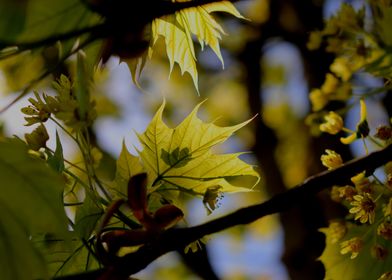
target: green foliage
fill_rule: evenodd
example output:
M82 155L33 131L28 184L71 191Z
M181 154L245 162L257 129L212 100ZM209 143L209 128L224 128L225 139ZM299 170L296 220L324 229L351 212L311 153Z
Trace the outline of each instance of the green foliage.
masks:
M63 238L67 237L67 219L63 208L61 199L64 183L61 177L49 168L44 162L29 155L25 146L17 141L0 142L0 178L1 182L0 203L1 212L0 235L0 270L2 279L22 279L43 278L47 276L45 265L42 257L30 239L31 235L43 233L53 233Z

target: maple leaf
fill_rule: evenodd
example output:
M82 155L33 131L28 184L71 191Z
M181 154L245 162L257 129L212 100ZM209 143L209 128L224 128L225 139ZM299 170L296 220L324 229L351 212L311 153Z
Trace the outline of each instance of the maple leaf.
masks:
M205 123L197 117L198 110L202 103L196 106L194 110L175 128L168 128L162 119L162 115L165 105L165 101L159 109L144 133L138 135L143 148L139 153L142 162L148 174L150 186L157 188L162 185L169 186L198 195L204 195L207 190L215 186L219 186L221 192L228 192L249 191L249 188L238 187L231 184L227 179L231 177L242 176L251 176L255 178L255 185L259 180L259 176L252 166L238 158L243 153L225 154L216 154L212 153L211 148L225 141L236 131L249 123L252 119L236 125L227 127L220 127L212 123Z
M128 150L124 142L123 141L121 153L116 163L116 171L114 180L113 189L112 189L117 196L122 197L126 197L127 191L127 186L130 178L136 175L144 172L144 169L140 162L139 157L132 155Z
M166 50L170 65L170 74L175 63L178 63L182 74L188 72L191 76L198 91L198 75L196 65L196 59L194 47L192 39L192 34L196 36L203 50L205 45L209 45L221 62L223 67L223 59L220 50L219 40L221 39L221 35L225 34L222 28L209 13L215 12L225 12L233 15L239 18L244 18L236 9L232 3L227 1L223 1L181 10L172 15L165 16L154 20L152 24L152 45L153 47L161 35L165 40ZM153 52L151 47L149 53L150 58Z

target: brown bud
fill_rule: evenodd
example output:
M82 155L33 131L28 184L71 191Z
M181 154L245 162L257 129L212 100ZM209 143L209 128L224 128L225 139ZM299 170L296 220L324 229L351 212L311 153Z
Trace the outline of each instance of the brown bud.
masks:
M151 238L151 234L146 231L142 229L133 230L120 229L114 230L102 234L101 239L102 242L106 243L109 251L115 253L122 247L137 246L145 243Z
M158 229L164 229L169 228L175 225L178 221L182 219L184 215L181 209L173 205L164 205L155 212L153 216L154 227Z
M388 257L388 253L389 253L387 249L380 245L376 244L377 245L372 246L371 251L371 255L378 260L383 261Z
M379 126L377 129L375 136L376 137L381 140L388 140L392 138L392 128L389 126Z
M147 173L141 173L131 177L128 183L128 203L136 219L142 221L144 216L147 212Z

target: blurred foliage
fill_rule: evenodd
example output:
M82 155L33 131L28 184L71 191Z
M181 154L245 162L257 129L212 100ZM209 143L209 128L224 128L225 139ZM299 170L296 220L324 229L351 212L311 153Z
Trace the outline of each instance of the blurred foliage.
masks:
M66 225L67 219L62 205L61 196L64 187L64 183L60 176L53 171L43 162L32 155L27 154L27 146L17 140L3 140L0 144L1 159L0 168L3 190L0 195L1 205L1 253L1 274L4 279L16 279L47 278L48 274L45 264L35 246L31 241L31 236L39 233L55 234L64 238L68 237ZM23 269L16 265L22 265Z

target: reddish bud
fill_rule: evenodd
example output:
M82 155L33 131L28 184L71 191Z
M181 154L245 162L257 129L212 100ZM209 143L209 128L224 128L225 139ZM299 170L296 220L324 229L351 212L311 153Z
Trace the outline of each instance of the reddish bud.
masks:
M174 226L178 221L182 219L184 215L181 209L173 205L164 205L155 212L153 216L153 220L156 228L161 229L165 229Z
M128 185L128 203L136 219L137 219L141 222L143 218L147 212L147 177L146 173L141 173L130 178Z
M109 232L104 233L101 237L101 241L107 244L109 251L114 253L118 251L122 247L137 246L146 243L152 236L146 231L141 229L135 230L117 229L119 230L113 230Z

